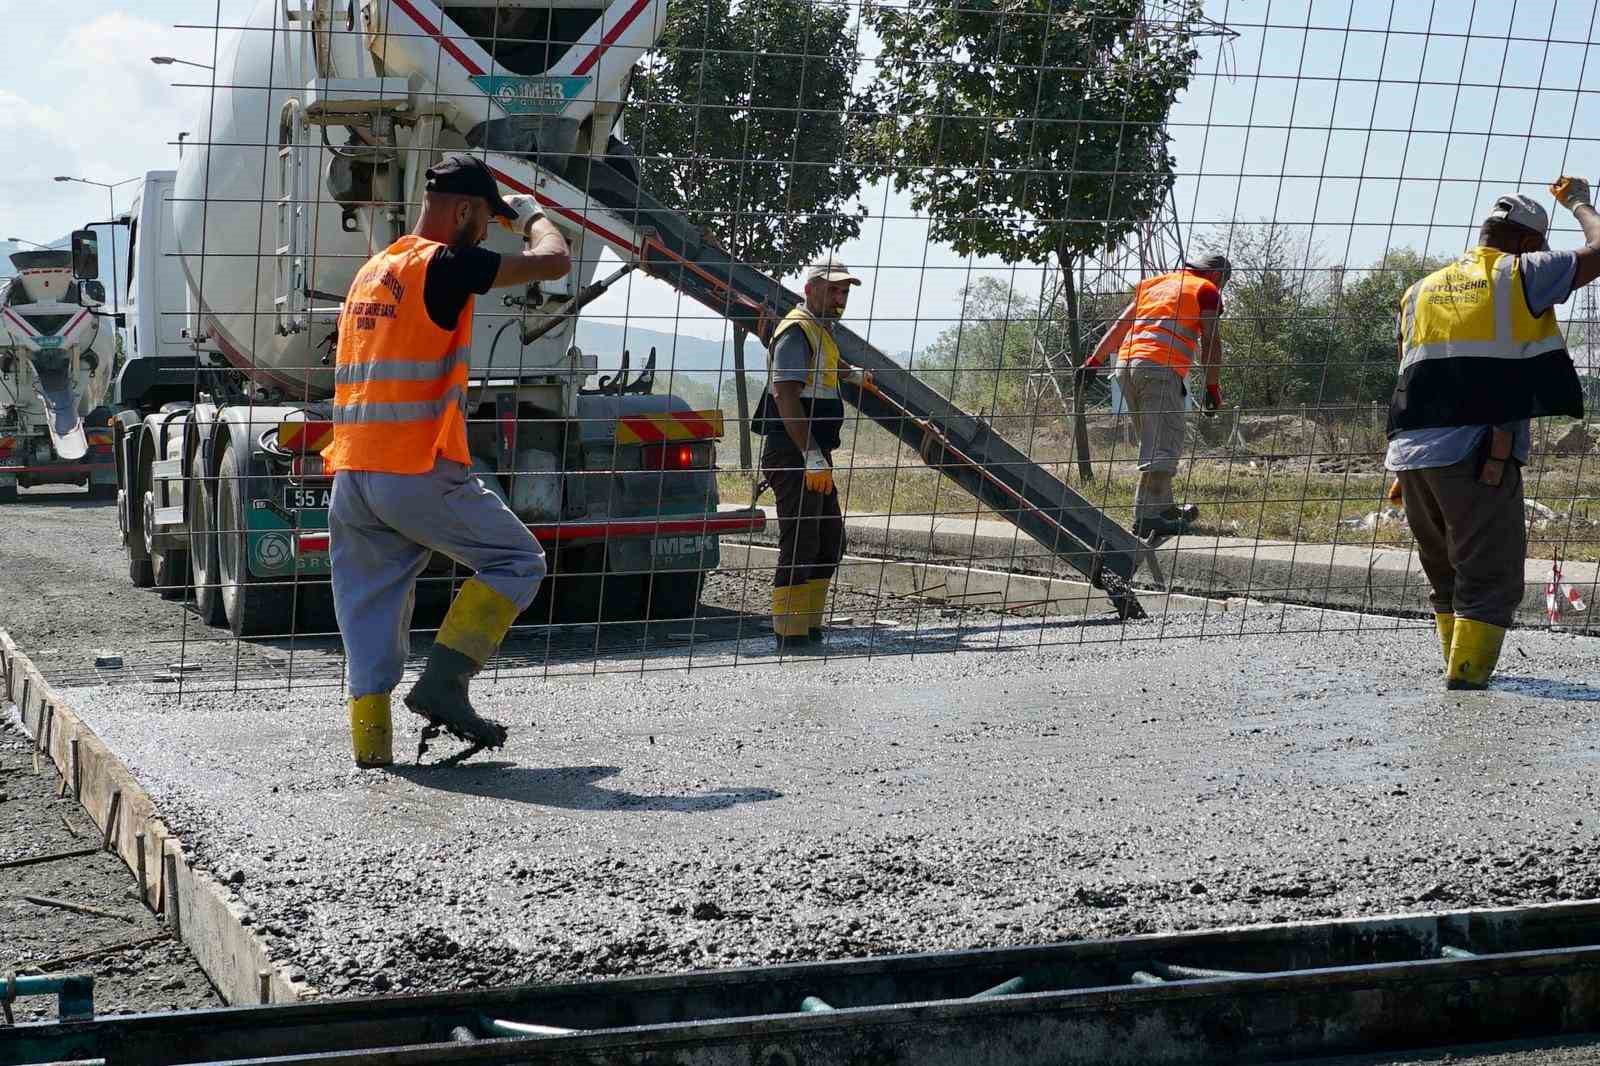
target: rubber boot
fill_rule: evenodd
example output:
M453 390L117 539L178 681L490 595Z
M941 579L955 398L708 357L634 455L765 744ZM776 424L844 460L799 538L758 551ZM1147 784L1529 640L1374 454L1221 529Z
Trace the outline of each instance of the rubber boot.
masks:
M1457 617L1454 622L1446 685L1449 690L1479 690L1487 688L1489 679L1498 661L1506 631L1503 627L1496 626L1463 617Z
M815 643L822 643L824 639L823 623L830 580L825 578L808 581L805 586L808 597L808 606L806 614L807 634L810 640Z
M498 647L519 611L513 602L476 578L469 579L455 597L436 637L423 674L404 699L408 708L437 726L478 747L502 747L508 734L504 726L480 717L468 700L468 684Z
M774 587L772 599L772 615L777 651L784 652L799 650L809 644L808 625L810 594L808 586L803 584L794 586Z
M1455 624L1455 615L1451 613L1436 613L1434 617L1444 659L1447 669L1449 664L1452 648L1453 633Z
M393 763L392 742L391 698L389 693L379 693L348 699L354 761L359 768L373 768L389 766Z

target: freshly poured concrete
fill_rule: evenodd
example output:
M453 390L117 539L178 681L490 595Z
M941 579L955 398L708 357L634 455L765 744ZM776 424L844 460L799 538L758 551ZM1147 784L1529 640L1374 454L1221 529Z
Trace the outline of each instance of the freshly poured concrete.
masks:
M323 992L421 988L986 945L1281 919L1600 896L1594 781L1600 760L1600 643L1548 633L1513 633L1496 689L1479 695L1442 692L1437 642L1428 631L1330 632L1353 618L1274 608L1276 636L1224 636L1214 607L1202 636L1193 611L1122 629L1122 644L1071 643L1110 636L1102 625L976 624L965 618L850 630L829 651L862 657L776 665L755 640L695 645L694 663L711 668L684 674L688 646L609 664L633 672L547 680L536 670L477 686L481 709L513 726L510 746L458 768L353 769L337 690L213 690L195 677L180 702L155 686L126 684L74 690L69 698L143 781L205 867L235 888L279 956ZM402 709L397 752L409 760L416 732Z

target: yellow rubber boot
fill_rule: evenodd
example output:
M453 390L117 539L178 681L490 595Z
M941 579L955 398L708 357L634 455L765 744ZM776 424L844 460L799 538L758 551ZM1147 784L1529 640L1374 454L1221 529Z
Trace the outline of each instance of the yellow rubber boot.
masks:
M1453 690L1479 690L1487 688L1489 679L1498 661L1506 631L1504 628L1458 616L1455 620L1447 673L1446 688Z
M1443 655L1447 668L1450 660L1455 622L1455 615L1451 613L1436 613L1434 617Z
M466 581L452 603L436 637L422 676L405 698L406 706L432 724L478 747L499 748L508 736L505 726L479 716L468 699L468 683L496 651L519 612L515 603L475 577ZM424 746L429 737L424 730Z
M804 642L808 631L809 591L806 585L774 587L772 598L773 628L781 650L791 642Z
M465 582L453 601L436 638L436 642L465 655L481 667L494 654L519 612L513 602L476 577Z
M804 587L807 595L806 624L807 633L812 640L819 641L823 638L823 624L830 579L814 579L807 582Z
M358 767L369 768L389 766L393 763L392 746L391 698L387 692L352 698L348 701L354 759Z

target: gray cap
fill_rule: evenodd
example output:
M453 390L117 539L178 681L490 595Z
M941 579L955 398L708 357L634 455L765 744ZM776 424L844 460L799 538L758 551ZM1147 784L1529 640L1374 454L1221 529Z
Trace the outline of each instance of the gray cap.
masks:
M1532 198L1519 194L1506 194L1497 198L1486 221L1508 221L1518 224L1543 236L1547 234L1549 223L1548 215L1544 208Z
M810 264L804 272L804 283L809 285L812 281L823 280L830 282L842 282L857 285L861 284L860 279L851 274L843 262L835 256L825 256Z
M1187 258L1184 263L1185 267L1190 270L1221 273L1225 279L1231 276L1232 268L1231 262L1226 256L1219 253L1208 253Z

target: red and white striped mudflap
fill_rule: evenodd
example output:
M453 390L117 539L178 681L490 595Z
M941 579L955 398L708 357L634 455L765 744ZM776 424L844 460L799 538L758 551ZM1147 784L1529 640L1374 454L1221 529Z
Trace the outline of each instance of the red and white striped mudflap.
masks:
M1581 614L1586 610L1586 606L1577 589L1564 581L1559 559L1552 561L1550 575L1545 587L1547 615L1550 625L1561 625L1561 614L1564 606L1576 614Z

